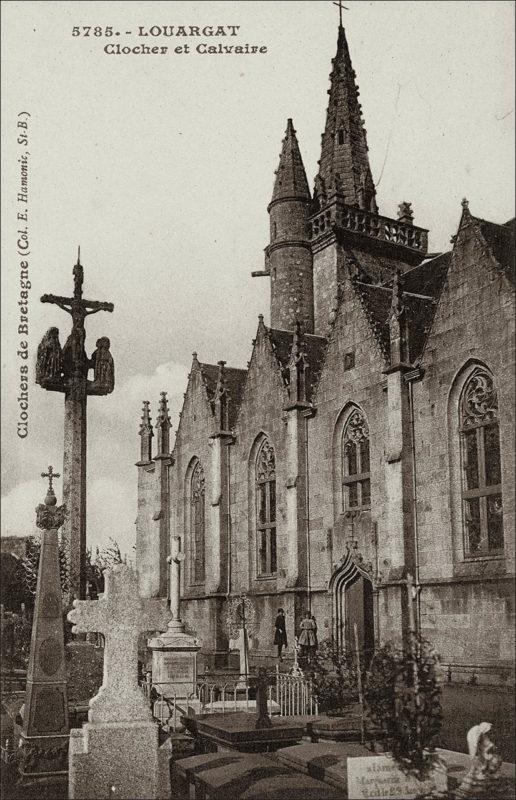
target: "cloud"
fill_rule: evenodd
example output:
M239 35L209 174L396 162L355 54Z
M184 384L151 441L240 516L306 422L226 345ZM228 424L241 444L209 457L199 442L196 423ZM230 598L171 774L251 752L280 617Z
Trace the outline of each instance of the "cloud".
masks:
M181 363L171 361L157 366L153 372L133 375L116 387L110 402L99 404L95 408L104 415L115 416L123 422L129 422L133 426L140 420L143 400L149 400L151 404L151 414L153 422L155 422L161 392L166 390L172 419L172 429L177 428L178 413L182 406L183 394L186 389L189 368Z
M134 549L136 530L135 523L137 512L136 485L132 486L120 480L103 478L91 481L88 485L87 506L87 547L106 547L111 537L117 541L121 550L130 559L134 559ZM31 480L18 485L2 499L2 536L25 536L37 533L35 507L44 500L46 488L42 480ZM61 501L60 491L57 491L59 503Z

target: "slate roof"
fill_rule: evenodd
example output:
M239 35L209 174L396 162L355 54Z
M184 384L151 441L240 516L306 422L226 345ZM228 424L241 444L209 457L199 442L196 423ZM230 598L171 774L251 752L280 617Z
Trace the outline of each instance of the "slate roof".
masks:
M248 370L229 367L225 366L225 380L230 402L228 406L229 425L232 429L236 423L236 419L243 395L243 390ZM215 394L219 371L219 366L205 363L200 363L201 372L210 403L213 409Z
M293 126L292 119L289 119L285 136L282 143L282 148L279 165L277 171L273 190L272 201L294 197L310 200L310 193L303 163L295 131Z
M389 319L392 295L389 290L393 284L391 280L387 285L366 285L360 282L352 282L370 323L385 360L389 360L390 344ZM419 264L403 274L402 284L404 292L425 295L438 302L451 260L451 251ZM428 332L432 324L437 302L404 294L404 302L406 307L409 333L409 358L412 363L422 356Z
M493 255L503 271L514 285L515 273L515 246L514 242L516 223L516 219L513 219L502 225L490 222L486 220L474 217L480 228L481 232Z
M371 283L384 283L391 280L394 273L398 270L404 272L408 269L406 262L386 257L378 253L373 253L363 250L346 248L346 252L354 263L369 279Z
M307 400L310 403L323 366L327 344L327 338L310 334L303 334L305 356L308 364L308 379L306 388ZM266 328L267 332L275 354L282 370L282 374L286 385L288 385L288 375L287 366L290 356L293 338L293 332L278 329Z

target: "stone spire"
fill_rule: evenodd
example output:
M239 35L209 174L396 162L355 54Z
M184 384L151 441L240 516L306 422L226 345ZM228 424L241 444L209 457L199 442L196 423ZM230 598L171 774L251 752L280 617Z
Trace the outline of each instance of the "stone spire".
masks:
M149 401L143 401L143 407L139 434L141 438L141 446L140 463L149 463L152 459L152 439L154 434L151 420L149 407L150 405Z
M344 29L339 25L337 53L332 62L333 68L330 75L331 85L328 91L329 97L325 130L322 136L322 147L318 174L315 180L314 200L320 209L332 195L339 193L347 205L364 209L377 213L376 194L369 163L366 134L361 113L361 106L358 100L359 92L356 82Z
M166 392L161 392L161 397L159 405L158 416L157 415L155 426L157 430L157 456L168 456L170 453L170 434L171 422L169 414L168 404Z
M64 505L58 506L52 483L53 479L59 477L50 466L41 476L50 480L44 503L36 506L37 526L41 531L41 544L26 688L20 744L20 773L43 776L67 773L67 760L69 731L66 670L58 539L58 530L65 520L66 510ZM39 757L34 758L35 749Z
M285 138L283 139L279 165L277 170L271 202L272 203L281 199L310 199L310 191L292 119L288 118Z

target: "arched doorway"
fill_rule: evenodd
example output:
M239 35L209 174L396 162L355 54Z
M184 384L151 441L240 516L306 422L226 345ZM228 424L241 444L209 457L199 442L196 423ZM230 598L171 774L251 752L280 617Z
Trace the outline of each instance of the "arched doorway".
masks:
M374 616L373 585L371 579L365 570L359 566L349 551L335 571L330 582L330 588L333 598L333 635L339 649L344 652L356 653L355 636L355 626L356 624L358 643L363 667L368 667L374 651L375 638L374 633Z

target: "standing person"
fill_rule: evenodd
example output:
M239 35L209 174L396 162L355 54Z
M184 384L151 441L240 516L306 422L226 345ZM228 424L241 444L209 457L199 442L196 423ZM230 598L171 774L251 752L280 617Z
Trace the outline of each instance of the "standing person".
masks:
M316 634L317 626L308 609L300 625L301 632L298 640L303 656L307 657L308 661L311 660L317 646L317 639Z
M317 650L318 646L317 624L316 618L314 614L313 615L312 613L311 618L314 624L314 632L315 640L313 648L313 653L315 656L315 651Z
M285 613L283 609L279 607L275 623L275 629L274 644L277 645L278 651L278 659L282 661L282 648L287 646L287 640L285 620Z

